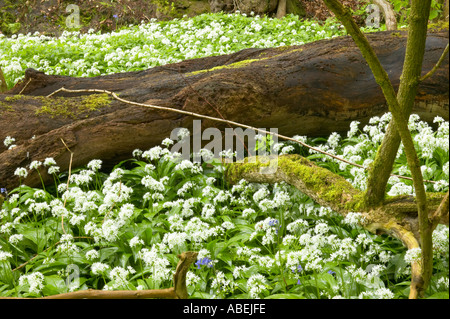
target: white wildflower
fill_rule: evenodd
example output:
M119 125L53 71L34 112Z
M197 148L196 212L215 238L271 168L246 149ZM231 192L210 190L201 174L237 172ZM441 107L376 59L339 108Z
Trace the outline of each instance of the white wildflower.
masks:
M422 253L421 252L421 248L417 247L417 248L408 249L408 250L405 254L404 258L405 262L410 263L417 261L421 258Z

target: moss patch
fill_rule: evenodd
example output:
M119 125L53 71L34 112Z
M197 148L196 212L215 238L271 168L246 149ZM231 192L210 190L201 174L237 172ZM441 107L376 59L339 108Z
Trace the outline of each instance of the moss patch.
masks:
M260 61L268 58L262 58L260 59L249 59L241 61L226 65L214 67L214 68L196 71L186 74L186 76L190 76L208 72L212 72L217 70L228 69L235 69L239 68L244 67L254 62Z
M436 23L432 23L428 25L428 30L434 32L448 31L449 27L449 22L447 21L443 21L441 20Z
M353 203L353 197L360 193L346 180L342 177L336 175L324 168L319 167L307 159L297 155L292 155L288 156L281 156L279 159L279 164L281 168L285 173L299 178L306 186L317 194L322 200L339 205L350 202Z
M361 211L364 206L364 193L356 189L344 178L335 174L324 168L319 167L309 160L298 155L285 155L278 158L278 169L282 171L291 181L286 181L295 186L297 180L303 184L310 194L314 194L314 199L322 201L330 204L342 211ZM227 170L227 178L231 183L235 183L242 178L246 178L249 174L257 173L261 167L269 166L269 162L256 161L255 163L248 163L247 159L242 163L235 163L229 166ZM299 188L302 192L303 185Z
M36 110L35 115L48 114L53 118L56 117L60 117L77 119L85 117L85 118L89 117L90 113L106 106L110 106L111 100L108 94L94 94L92 95L84 96L76 98L69 98L57 97L53 98L39 97L43 105L40 109Z

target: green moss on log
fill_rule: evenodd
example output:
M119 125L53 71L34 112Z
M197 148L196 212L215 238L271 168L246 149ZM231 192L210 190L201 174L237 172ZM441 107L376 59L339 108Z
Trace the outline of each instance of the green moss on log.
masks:
M329 206L342 212L355 211L361 211L364 207L364 193L356 189L344 178L335 174L324 168L319 167L309 160L298 155L285 155L278 157L277 168L278 170L276 174L260 174L260 169L269 166L270 162L257 159L251 163L247 158L244 162L230 164L227 169L227 180L231 183L237 183L241 178L248 179L252 182L278 182L282 180L294 186L318 202Z
M111 100L108 94L92 94L94 95L83 96L80 98L55 97L50 99L45 97L37 97L42 101L43 106L35 112L36 115L49 114L52 118L56 117L60 117L78 119L84 117L89 117L90 113L106 106L110 106Z

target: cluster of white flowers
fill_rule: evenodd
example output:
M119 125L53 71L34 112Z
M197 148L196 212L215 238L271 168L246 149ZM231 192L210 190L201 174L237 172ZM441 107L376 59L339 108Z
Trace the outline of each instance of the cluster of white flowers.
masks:
M257 273L258 274L254 274L248 279L247 283L247 287L250 298L255 299L259 299L264 291L267 291L268 287L267 279L262 275Z
M109 265L99 262L94 262L91 267L91 270L94 275L103 275L107 273L109 271L110 267Z
M217 295L221 294L225 294L228 292L233 292L235 287L235 283L231 280L227 279L225 275L222 271L218 271L215 275L214 278L211 283L211 288L215 290Z
M39 294L44 287L44 276L42 273L38 272L34 272L29 274L23 275L19 278L19 285L22 286L28 285L28 290L30 293Z
M360 299L393 299L394 297L394 295L392 291L387 288L379 288L379 289L362 292L359 296Z
M262 244L265 245L269 244L274 243L277 241L279 227L280 227L278 219L274 219L268 216L265 220L257 222L254 227L255 227L255 231L251 234L250 240L251 240L257 236L260 232L263 232L264 234L262 238Z
M172 250L177 247L181 247L181 246L185 245L188 238L187 234L183 232L174 232L172 233L165 233L163 238L162 241L164 243Z
M5 146L9 149L12 149L17 146L14 144L15 140L16 139L10 136L6 136L6 137L3 142Z
M139 256L145 264L151 271L152 279L156 281L162 281L170 279L169 276L172 270L168 267L170 264L169 260L161 255L160 249L158 249L156 245L153 245L150 250L146 248L140 249Z
M69 234L65 234L67 235L62 235L60 239L60 243L57 248L57 251L68 255L71 256L78 252L79 248L75 245L73 236Z
M128 281L127 277L132 274L136 272L130 265L126 269L122 267L118 266L115 267L109 271L108 276L111 280L108 284L104 286L103 290L123 289L127 289L128 287Z
M417 261L421 258L422 252L421 253L421 248L417 247L418 248L412 248L407 251L404 257L404 260L408 263L416 262Z
M12 257L12 254L8 252L2 251L0 249L0 261L4 261L7 260L7 259Z
M365 221L365 218L361 213L349 212L342 221L343 224L345 224L355 227L363 225Z
M95 174L95 172L91 170L82 170L75 174L71 175L70 180L71 183L75 183L78 186L86 186L93 181L93 177Z
M192 174L200 174L203 170L201 166L197 163L194 163L188 160L182 160L180 163L175 166L175 170L190 170Z
M439 258L445 256L446 256L447 259L449 255L449 228L444 225L438 225L434 231L432 235L433 246L433 250L435 258Z

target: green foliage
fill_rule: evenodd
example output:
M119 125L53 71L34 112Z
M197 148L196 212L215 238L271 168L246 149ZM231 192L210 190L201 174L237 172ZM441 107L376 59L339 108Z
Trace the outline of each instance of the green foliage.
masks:
M84 289L154 289L171 287L171 275L178 261L176 255L185 250L199 251L198 260L187 275L188 293L194 298L267 298L271 299L362 298L408 298L411 266L405 259L407 251L397 239L371 234L359 226L362 216L354 212L344 218L317 204L294 188L285 184L251 184L243 180L231 187L222 181L224 170L220 161L199 164L181 159L169 150L172 141L165 139L162 144L146 151L134 150L132 159L119 163L110 171L102 171L100 160L92 160L86 167L74 168L67 188L67 172L59 174L55 161L48 159L43 163L33 162L30 169L47 170L55 177L55 186L40 189L23 186L10 191L0 211L0 295L5 296L37 297ZM434 131L412 115L410 126L422 156L433 169L428 178L446 178L444 187L448 187L448 141L448 123L438 118L438 129ZM346 155L361 163L370 158L390 115L372 119L360 132L354 123L344 140L333 134L327 139L315 139L316 145L330 151L344 150ZM434 274L426 297L445 298L448 294L449 232L447 227L440 225L433 234ZM317 163L346 176L353 185L359 186L361 182L346 167L341 171L338 164L313 154ZM307 156L310 151L290 145L278 145L283 153L297 151ZM400 152L397 164L405 166L406 161ZM432 163L444 163L444 168L436 166Z
M343 27L335 21L331 20L322 23L307 20L301 21L295 16L289 15L281 20L264 17L248 17L236 14L203 14L190 19L185 18L168 21L154 21L150 23L133 26L105 34L91 30L86 34L65 31L61 37L54 38L38 34L13 35L9 38L0 34L0 65L4 72L8 87L12 87L16 82L23 78L25 69L32 68L51 74L88 77L130 71L136 71L193 58L233 53L246 48L259 48L298 45L322 39L327 39L345 34Z
M393 5L394 11L398 12L399 18L399 22L403 24L404 23L406 23L409 15L410 9L410 5L409 0L391 0L393 1L388 1ZM439 17L440 15L443 11L443 5L440 1L436 0L432 0L430 13L429 20L433 20Z

